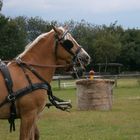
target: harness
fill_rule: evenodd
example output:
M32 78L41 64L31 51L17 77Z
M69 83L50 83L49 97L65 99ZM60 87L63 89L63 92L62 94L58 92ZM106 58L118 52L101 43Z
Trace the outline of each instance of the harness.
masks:
M36 90L41 89L47 90L48 96L48 98L51 104L46 104L48 107L52 105L56 106L55 107L64 111L71 108L72 107L70 103L66 104L65 106L61 106L60 102L64 102L64 100L58 98L53 95L51 87L49 83L38 74L34 68L25 64L20 61L20 59L17 59L15 62L20 66L25 74L27 81L28 79L29 85L23 88L16 91L13 91L13 82L11 78L10 73L7 66L4 62L0 61L0 70L3 76L9 95L5 97L4 102L3 100L0 104L0 108L1 107L7 103L11 103L10 108L10 115L8 119L8 120L10 124L10 133L12 130L15 131L15 119L17 118L15 102L17 99L30 93ZM30 70L34 75L42 81L42 83L32 83L31 80L25 71L26 69Z

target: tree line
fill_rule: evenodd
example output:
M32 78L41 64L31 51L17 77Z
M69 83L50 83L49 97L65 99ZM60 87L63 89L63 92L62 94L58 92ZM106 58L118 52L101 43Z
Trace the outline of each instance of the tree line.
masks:
M117 25L117 22L111 23L109 26L105 25L95 25L82 20L78 22L71 20L64 23L58 23L57 21L53 21L49 22L44 20L39 17L30 17L21 16L13 18L7 17L0 13L0 58L3 60L9 60L15 57L24 50L25 46L30 42L34 40L36 37L42 33L50 31L52 29L51 25L61 26L68 25L71 33L78 42L88 52L92 58L92 61L89 67L90 69L93 68L97 70L97 63L103 63L107 65L109 63L119 63L123 64L123 70L128 71L140 71L140 29L124 29L121 25ZM1 10L1 5L0 8Z

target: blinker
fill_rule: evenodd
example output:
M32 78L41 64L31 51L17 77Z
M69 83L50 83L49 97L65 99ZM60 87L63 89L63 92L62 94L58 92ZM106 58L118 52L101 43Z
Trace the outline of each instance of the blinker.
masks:
M68 50L70 50L73 46L73 45L72 41L71 41L67 39L68 40L64 40L62 43L63 47Z

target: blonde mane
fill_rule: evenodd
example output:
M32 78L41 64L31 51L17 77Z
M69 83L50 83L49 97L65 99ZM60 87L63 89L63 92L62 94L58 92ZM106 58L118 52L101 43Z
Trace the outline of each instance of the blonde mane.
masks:
M25 47L25 48L24 52L19 55L18 57L21 57L34 47L39 41L47 36L49 36L47 35L53 31L53 28L50 32L44 33L40 35L32 42L28 43ZM66 30L62 27L59 27L57 28L63 32Z
M39 41L47 36L52 30L50 32L44 33L40 35L32 42L28 43L25 47L25 49L23 53L22 53L17 57L21 57L34 47Z

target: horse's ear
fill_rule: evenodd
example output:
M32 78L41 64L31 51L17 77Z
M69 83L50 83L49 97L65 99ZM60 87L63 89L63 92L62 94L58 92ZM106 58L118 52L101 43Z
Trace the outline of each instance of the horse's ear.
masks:
M61 33L53 24L52 27L54 31L55 32L57 37L60 38L58 37L62 34Z
M53 24L52 27L53 29L57 34L58 32L55 26Z
M65 25L64 28L65 30L69 30L69 29L68 25Z

